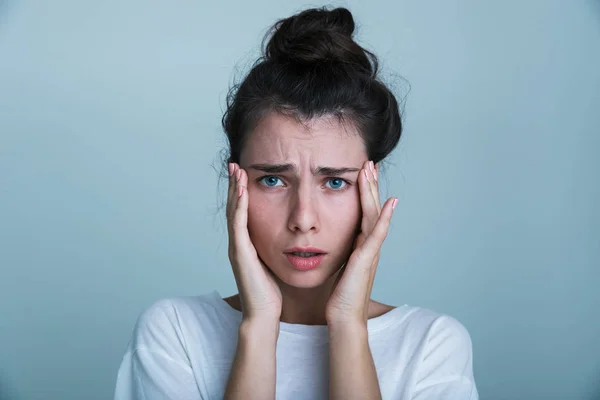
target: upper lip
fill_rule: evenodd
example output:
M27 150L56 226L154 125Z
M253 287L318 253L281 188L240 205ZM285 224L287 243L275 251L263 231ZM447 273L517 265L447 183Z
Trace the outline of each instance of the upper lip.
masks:
M326 253L326 252L320 249L313 247L294 247L287 249L283 252L286 253L302 252L305 253L322 253L322 254Z

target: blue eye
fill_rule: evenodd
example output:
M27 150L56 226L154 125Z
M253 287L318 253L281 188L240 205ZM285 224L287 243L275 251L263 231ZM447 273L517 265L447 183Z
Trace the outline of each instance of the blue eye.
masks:
M259 180L259 182L263 182L264 185L268 187L271 187L280 186L282 185L277 185L278 180L280 182L282 181L278 178L274 176L265 176Z
M326 181L329 183L331 183L330 188L335 189L333 190L338 190L344 187L348 184L342 179L340 178L333 178Z

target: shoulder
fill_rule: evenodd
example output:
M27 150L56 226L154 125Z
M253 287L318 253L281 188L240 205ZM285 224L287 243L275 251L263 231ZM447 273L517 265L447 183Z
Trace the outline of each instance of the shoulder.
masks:
M200 327L207 324L203 311L208 304L201 296L188 297L165 298L156 301L146 308L138 317L129 343L118 372L114 399L153 398L198 398L198 390L205 392L206 386L199 368L197 369L199 352L193 345L193 337L189 336ZM195 320L204 322L197 324ZM192 353L197 359L191 358Z
M424 338L425 345L423 349L423 357L426 358L430 357L442 359L450 355L453 357L454 361L465 365L471 363L472 353L472 342L471 337L467 329L462 323L452 316L436 314L438 315L432 316Z
M457 319L449 315L438 313L428 309L417 307L409 307L410 313L407 322L408 332L411 332L416 356L419 373L420 377L439 377L444 380L448 377L460 377L470 382L473 382L473 367L472 342L470 334L466 327Z
M466 327L454 317L418 307L412 307L408 325L413 327L408 331L413 331L414 369L415 376L414 385L414 393L419 394L426 398L446 398L441 395L446 394L447 398L478 399L473 370L473 354L471 337Z
M415 333L423 344L432 349L440 346L449 347L455 347L458 349L470 349L472 344L470 334L464 325L454 317L425 308L405 305L404 307L405 323L408 330Z
M176 342L180 345L185 342L185 338L190 333L210 324L217 314L215 308L212 304L210 295L204 294L196 296L186 296L163 298L152 303L140 313L135 324L131 345L133 349L141 347L151 348L156 346L165 347L171 342Z
M416 359L425 360L429 362L444 361L455 361L459 363L469 363L471 359L472 345L470 334L464 325L454 317L425 308L405 304L395 308L389 312L385 329L381 329L379 334L388 347L392 346L397 347L399 351L411 353Z
M392 312L397 314L397 319L412 330L417 331L428 336L434 336L442 332L451 333L455 336L460 337L464 339L469 337L469 333L463 324L455 318L449 315L438 312L427 308L405 304L401 306L392 308Z

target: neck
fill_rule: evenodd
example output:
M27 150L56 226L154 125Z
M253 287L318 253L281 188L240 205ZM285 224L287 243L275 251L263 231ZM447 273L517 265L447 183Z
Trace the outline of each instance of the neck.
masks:
M289 323L311 325L326 325L325 310L337 273L320 286L312 288L303 288L293 287L280 282L280 287L283 299L281 321Z

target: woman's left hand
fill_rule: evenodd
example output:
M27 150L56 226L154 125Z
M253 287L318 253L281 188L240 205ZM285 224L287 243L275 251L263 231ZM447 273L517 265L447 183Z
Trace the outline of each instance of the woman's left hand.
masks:
M387 235L393 211L398 200L394 198L389 198L382 208L380 204L378 185L378 167L375 167L371 161L366 161L360 172L358 181L362 211L362 219L360 232L355 240L353 252L343 268L339 273L326 307L326 317L328 324L367 324L371 292L379 259L381 246Z

